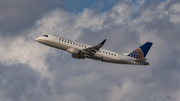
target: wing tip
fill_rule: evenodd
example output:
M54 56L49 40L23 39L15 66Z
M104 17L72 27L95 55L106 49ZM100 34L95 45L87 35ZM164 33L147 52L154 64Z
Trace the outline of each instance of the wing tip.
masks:
M103 44L105 43L107 39L103 39L105 40L101 42L101 45L105 45Z

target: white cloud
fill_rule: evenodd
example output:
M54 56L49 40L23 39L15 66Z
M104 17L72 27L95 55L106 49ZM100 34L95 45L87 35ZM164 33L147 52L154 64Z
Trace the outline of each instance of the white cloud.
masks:
M20 64L29 65L30 68L41 73L43 77L50 77L45 79L45 81L41 80L37 82L36 92L32 91L31 93L37 93L47 99L73 101L84 100L88 101L94 99L109 101L109 100L114 101L124 100L128 101L141 100L157 100L159 101L173 97L179 99L178 95L172 96L174 89L170 89L174 87L173 82L180 79L175 78L171 79L173 68L174 66L179 74L178 68L179 64L175 64L171 67L167 67L171 62L174 63L174 61L170 59L173 57L179 57L180 54L174 54L173 52L179 51L179 46L174 47L171 45L178 42L172 38L158 30L163 30L167 31L165 26L156 21L160 21L163 19L168 22L169 20L168 15L170 15L170 20L175 26L178 21L176 13L179 13L179 4L175 4L169 9L165 9L168 4L169 4L170 0L157 5L156 10L152 9L154 5L141 10L141 8L144 4L143 0L138 1L140 5L136 7L133 4L131 0L127 0L125 1L121 1L109 11L102 13L96 14L93 10L85 9L81 12L77 14L70 13L61 9L56 9L48 13L38 20L34 26L27 31L22 32L28 36L9 37L4 39L1 36L0 51L0 61L2 65L9 66ZM116 48L116 46L125 47L125 50L131 51L147 41L150 41L154 43L147 57L150 62L150 65L145 67L137 66L131 66L110 64L86 60L81 60L74 62L69 62L70 57L66 56L62 56L65 52L55 50L37 43L34 39L39 36L45 34L52 34L66 37L72 39L77 40L81 37L88 39L86 36L91 36L92 31L97 36L93 36L93 41L105 36L115 43L110 47ZM140 14L136 19L132 19L133 13L138 13ZM50 58L53 58L53 64L46 60ZM176 30L174 33L179 31L176 29L171 29L169 31ZM171 93L168 97L167 91ZM55 54L54 56L48 54L50 53ZM95 91L101 94L96 95ZM25 99L28 97L21 96ZM157 28L153 28L156 24ZM169 82L169 85L164 85ZM110 32L108 35L106 31ZM87 29L89 31L83 31ZM122 43L121 46L118 44ZM86 89L79 89L84 88Z
M110 93L107 94L107 99L110 101L118 101L125 100L129 101L129 98L131 97L127 96L131 93L132 89L132 82L128 80L126 80L125 82L124 80L122 87L117 86L113 86L111 89Z
M143 9L141 7L137 9L141 11L140 15L141 13L140 17L139 17L133 21L136 23L149 22L150 22L154 19L161 19L163 17L168 15L169 13L169 12L165 10L166 5L170 2L170 0L166 0L166 1L161 3L156 7L153 5L149 6L149 8Z
M92 10L90 10L86 8L86 10L85 8L82 12L75 16L76 18L75 28L78 29L86 28L90 29L94 31L97 31L102 29L103 22L105 21L107 17L106 18L106 14L100 14L94 15L94 11Z
M76 20L74 16L76 16L72 14L60 9L56 9L52 11L45 15L42 19L38 20L36 24L37 26L36 31L30 32L35 34L32 35L39 35L48 34L59 35L69 37L73 39L76 39L82 34L81 29L75 28L74 29L75 24L75 20Z
M180 11L180 3L175 3L177 4L173 4L170 9L171 10L176 13L179 13Z
M179 17L180 19L180 14L174 14L170 15L170 21L174 23L179 23L180 21Z
M128 4L122 3L122 4L116 5L112 8L112 12L109 16L113 19L114 19L116 24L121 24L128 23L124 21L130 20L131 16L130 16L132 12L132 8L127 5Z
M47 53L50 52L50 48L45 47L37 44L34 39L31 38L30 41L25 39L28 39L25 37L15 37L17 38L12 38L0 39L3 42L0 45L1 49L0 54L1 56L0 60L3 65L15 65L21 63L19 64L24 64L29 65L33 69L39 72L43 73L44 76L47 75L47 68L45 63L44 63L46 56Z
M170 13L170 21L174 23L179 23L180 21L179 17L180 19L180 3L175 3L177 4L172 5L169 11Z
M73 28L74 25L73 22L68 21L71 20L71 14L62 10L57 9L53 11L44 16L42 19L38 20L35 26L29 30L25 32L28 36L28 37L23 36L13 37L9 37L5 39L1 38L2 43L0 45L1 51L0 49L1 58L0 60L3 65L7 65L24 64L29 65L33 69L39 72L44 76L48 76L50 75L47 70L47 63L45 63L45 60L48 53L54 52L56 51L51 50L51 48L44 46L43 46L35 41L35 38L41 35L47 34L60 35L70 37L70 35L72 39L76 39L80 36L81 32L81 30Z

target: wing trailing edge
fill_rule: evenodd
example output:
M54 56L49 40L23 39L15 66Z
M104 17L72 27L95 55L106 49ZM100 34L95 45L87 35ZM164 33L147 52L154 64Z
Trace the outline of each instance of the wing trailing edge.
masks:
M84 49L82 51L89 53L90 53L93 54L91 53L95 54L98 50L99 52L99 49L103 46L106 41L106 39L99 44L95 46Z

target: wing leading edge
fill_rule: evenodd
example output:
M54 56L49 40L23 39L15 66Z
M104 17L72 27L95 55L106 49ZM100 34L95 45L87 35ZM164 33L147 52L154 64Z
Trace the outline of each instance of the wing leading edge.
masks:
M99 49L103 46L106 41L106 39L99 44L95 46L87 48L82 50L84 53L91 54L92 55L93 54L94 55L98 50L99 52Z

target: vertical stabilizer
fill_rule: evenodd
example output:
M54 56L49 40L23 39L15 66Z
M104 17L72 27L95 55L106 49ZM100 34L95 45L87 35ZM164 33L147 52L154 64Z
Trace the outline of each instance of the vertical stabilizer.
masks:
M138 59L142 59L146 57L147 54L153 43L149 42L146 43L132 52L131 53L126 56L128 56Z

